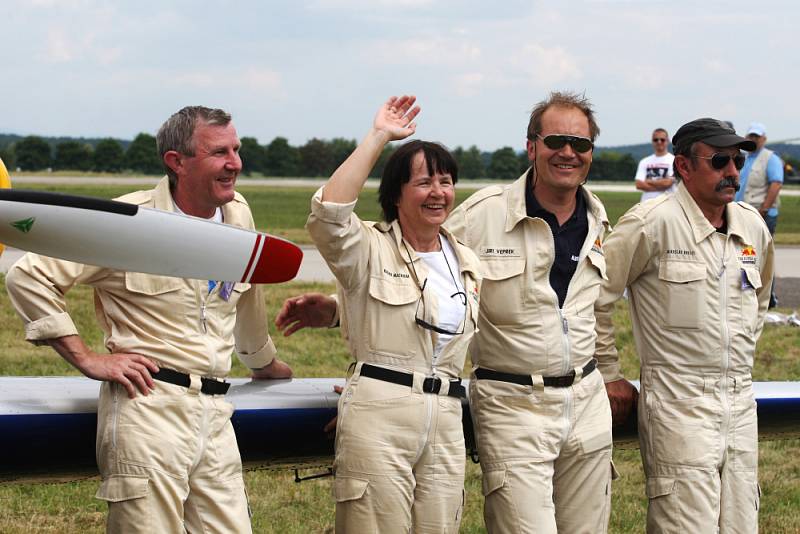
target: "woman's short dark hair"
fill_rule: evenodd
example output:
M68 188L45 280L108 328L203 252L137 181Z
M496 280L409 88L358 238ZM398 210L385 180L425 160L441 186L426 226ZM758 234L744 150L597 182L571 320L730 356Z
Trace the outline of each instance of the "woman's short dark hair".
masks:
M390 156L383 170L378 194L383 213L383 217L386 222L391 222L398 218L397 204L401 195L401 186L410 181L412 160L417 153L423 153L429 175L440 174L450 174L453 183L457 183L458 175L457 163L454 158L446 148L440 144L427 141L413 140L402 145Z

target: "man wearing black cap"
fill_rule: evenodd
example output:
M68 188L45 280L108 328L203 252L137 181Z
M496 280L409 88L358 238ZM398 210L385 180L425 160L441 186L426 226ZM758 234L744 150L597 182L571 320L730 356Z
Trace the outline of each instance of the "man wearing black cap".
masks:
M673 137L675 174L682 179L675 194L632 207L620 220L603 247L608 276L596 305L597 331L596 358L607 365L618 360L610 314L614 303L628 286L634 337L641 364L641 393L638 406L639 434L649 502L646 532L756 532L759 495L757 480L758 450L756 412L751 377L756 341L760 334L768 303L773 271L773 243L766 225L756 209L733 201L739 185L739 172L745 160L739 149L752 150L754 142L738 136L725 122L703 117L683 125Z

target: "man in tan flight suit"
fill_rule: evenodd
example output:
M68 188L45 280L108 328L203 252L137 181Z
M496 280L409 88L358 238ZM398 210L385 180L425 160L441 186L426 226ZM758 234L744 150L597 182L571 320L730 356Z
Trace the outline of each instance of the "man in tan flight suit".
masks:
M620 378L611 317L612 306L628 286L634 337L641 364L641 393L638 410L640 444L647 481L648 510L647 529L648 533L754 533L758 530L757 515L760 491L757 482L758 455L756 409L751 378L756 342L761 332L769 298L773 269L773 242L759 211L743 203L733 202L744 158L739 149L753 150L754 143L735 134L734 130L722 121L706 118L684 124L672 138L676 153L674 173L682 179L675 194L633 207L620 219L604 246L608 278L597 304L597 359Z
M527 153L532 166L512 185L487 187L468 198L451 215L445 225L480 257L483 277L478 329L470 348L474 369L470 387L470 400L482 470L486 528L492 533L606 532L610 506L612 419L603 379L594 359L594 303L606 273L602 241L609 223L600 200L583 187L592 161L593 142L599 132L588 100L578 94L554 93L534 107L528 127Z
M195 532L212 533L251 532L251 526L238 449L230 418L234 407L223 397L229 386L223 380L231 368L231 352L235 350L257 379L291 377L290 367L276 358L276 350L267 332L265 304L258 286L166 277L108 269L26 254L9 270L6 282L10 298L25 324L26 340L38 345L47 344L88 377L103 381L98 406L97 456L102 482L96 496L109 504L107 531L115 533ZM240 143L229 114L219 109L187 107L170 117L160 129L156 141L168 174L154 189L122 196L121 201L206 218L250 229L254 227L251 212L243 197L233 190L241 168ZM95 353L86 346L66 310L65 293L76 284L88 284L94 288L96 313L104 334L107 354ZM214 244L209 242L209 254L213 254Z

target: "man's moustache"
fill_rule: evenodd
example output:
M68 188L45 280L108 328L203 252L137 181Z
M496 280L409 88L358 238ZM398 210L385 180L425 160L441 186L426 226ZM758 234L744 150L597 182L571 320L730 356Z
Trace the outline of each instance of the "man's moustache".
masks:
M726 188L730 187L734 189L734 191L739 191L740 185L738 181L734 178L723 178L717 185L715 188L715 191L718 192Z

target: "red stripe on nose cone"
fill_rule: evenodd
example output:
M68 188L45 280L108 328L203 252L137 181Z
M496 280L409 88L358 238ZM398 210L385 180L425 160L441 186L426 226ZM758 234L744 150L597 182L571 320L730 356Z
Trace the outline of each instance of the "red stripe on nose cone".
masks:
M261 256L257 258L253 274L250 278L250 284L276 284L282 282L287 282L295 277L300 269L300 264L303 260L303 251L294 243L268 234L265 238L264 247L261 252Z
M289 281L296 277L303 258L303 252L299 247L288 241L266 234L264 245L260 256L256 258L252 276L248 282L253 283L279 283Z
M250 257L240 281L244 283L250 281L246 278L248 278L248 274L251 270L251 267L256 259L256 256L259 249L259 245L261 240L263 239L263 235L259 233L256 238Z

